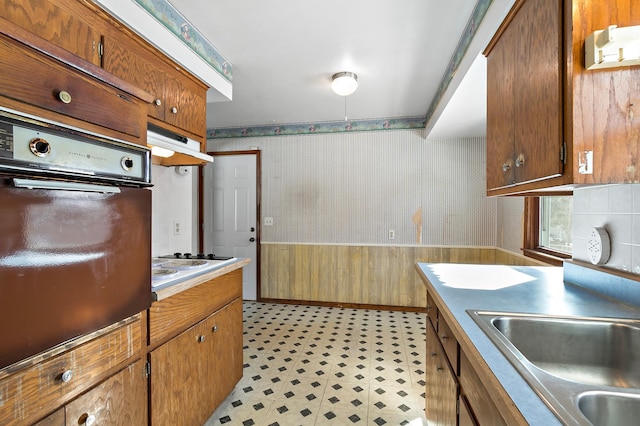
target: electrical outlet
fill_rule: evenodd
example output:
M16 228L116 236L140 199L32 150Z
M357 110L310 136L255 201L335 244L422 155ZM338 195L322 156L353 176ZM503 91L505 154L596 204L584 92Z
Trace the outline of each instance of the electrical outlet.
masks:
M264 226L273 226L274 224L274 218L272 217L264 217Z
M173 223L173 234L177 236L177 235L181 235L181 225L180 221L176 220L174 220Z
M390 229L389 231L388 229L388 239L392 240L395 239L395 230Z

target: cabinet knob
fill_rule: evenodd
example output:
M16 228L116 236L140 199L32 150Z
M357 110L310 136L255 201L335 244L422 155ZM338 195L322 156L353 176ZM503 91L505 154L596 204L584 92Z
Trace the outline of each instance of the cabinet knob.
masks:
M66 91L65 91L62 90L58 92L57 96L60 101L66 104L67 104L71 103L72 99L71 95Z
M212 327L212 332L217 332L218 330L218 326L216 325Z
M201 336L198 336L197 341L199 343L201 343L205 341L206 339L207 338L203 335L199 335Z
M449 337L446 335L442 335L441 338L441 340L446 341Z
M95 415L88 415L84 423L85 426L91 426L95 424L96 423L96 419Z
M62 373L61 378L60 378L62 382L67 383L72 379L73 375L73 371L71 370L67 370Z
M436 353L432 353L430 354L432 358L434 358L438 355Z
M516 163L516 167L519 167L524 165L525 163L524 155L522 154L520 154L516 160L515 165Z
M158 106L161 106L162 104L162 103L161 99L157 98L159 99L155 99L154 104Z
M436 372L440 372L443 371L443 368L439 366L436 366Z
M177 114L178 110L177 107L173 107L170 109L171 113L176 114Z
M502 168L503 172L506 172L511 169L511 164L507 162L505 162L504 164L503 162Z

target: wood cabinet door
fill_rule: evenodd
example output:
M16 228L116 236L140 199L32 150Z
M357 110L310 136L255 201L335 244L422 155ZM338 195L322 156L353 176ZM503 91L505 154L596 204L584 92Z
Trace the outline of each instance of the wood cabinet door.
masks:
M486 163L487 189L494 189L511 185L515 182L514 145L515 130L514 89L514 79L515 75L514 66L515 34L516 30L512 27L508 27L504 32L494 47L487 59L487 150Z
M144 362L139 360L70 403L65 407L66 417L66 426L85 424L90 417L94 420L93 424L100 425L106 424L119 425L143 425L147 423L147 388L143 370Z
M165 120L167 123L196 135L204 137L206 132L206 90L176 70L168 69L165 81Z
M54 44L98 66L100 65L99 45L101 36L100 28L96 28L91 11L81 5L75 0L43 0L39 1L5 0L0 4L0 16Z
M126 81L150 93L154 98L154 102L147 105L147 115L165 121L165 90L164 86L166 77L164 73L154 64L154 60L150 53L142 47L122 34L110 34L103 37L103 54L102 65L105 70Z
M206 320L195 325L150 353L151 364L150 399L151 421L153 425L194 425L203 424L206 420L210 411L208 405L210 398L208 394L208 387L214 385L209 383L210 373L209 369L208 356L210 345L207 341L209 336L207 330L209 325Z
M237 299L213 315L208 322L209 330L212 336L212 344L210 361L211 407L212 413L234 388L243 375L243 357L242 348L243 344L242 319L242 299Z
M457 426L457 382L451 371L445 354L439 342L438 337L429 322L426 327L427 331L427 351L426 374L425 410L426 420L430 424Z
M517 183L523 183L562 175L563 164L560 158L560 151L562 144L563 103L562 88L562 33L561 8L563 2L556 0L527 0L521 7L510 26L516 28L514 65L515 81L515 146L514 157Z

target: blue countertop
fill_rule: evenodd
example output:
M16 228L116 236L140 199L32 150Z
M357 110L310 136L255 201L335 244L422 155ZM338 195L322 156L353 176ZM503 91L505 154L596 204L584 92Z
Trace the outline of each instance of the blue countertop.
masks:
M499 382L528 423L532 425L560 425L560 422L468 314L466 310L483 310L503 312L515 312L569 316L609 317L640 319L640 309L615 300L616 292L615 287L620 287L621 300L634 300L629 294L640 294L640 282L617 278L610 282L606 296L594 292L603 281L602 277L598 278L598 272L571 265L563 267L523 267L500 265L438 264L418 263L417 268L423 277L430 293L439 304L445 304L447 321L451 320L457 322L453 327L462 329L468 339L485 361ZM576 284L576 277L588 284L583 287ZM637 286L637 291L633 292L633 283Z

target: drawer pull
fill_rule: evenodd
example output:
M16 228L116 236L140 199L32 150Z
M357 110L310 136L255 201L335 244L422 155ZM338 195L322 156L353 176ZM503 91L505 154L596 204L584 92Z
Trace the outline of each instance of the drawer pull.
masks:
M171 113L176 114L177 114L178 110L177 107L173 107L170 109Z
M443 341L446 341L449 337L445 335L442 335L441 338Z
M199 343L201 343L205 341L206 339L207 338L203 335L199 335L201 336L198 336L197 341Z
M212 327L212 332L214 332L214 333L218 331L218 326L216 325Z
M84 423L85 426L91 426L95 424L96 423L96 419L95 415L88 415Z
M158 106L161 106L162 104L162 103L161 99L155 99L154 104Z
M438 366L436 366L436 372L439 372L443 371L443 368Z
M431 353L431 358L434 358L438 355L436 353Z
M72 370L67 370L63 372L61 376L61 381L65 383L67 383L72 379L73 375L73 374Z
M59 91L57 96L60 101L66 104L67 104L71 103L72 99L71 95L66 91L62 90L63 91Z

